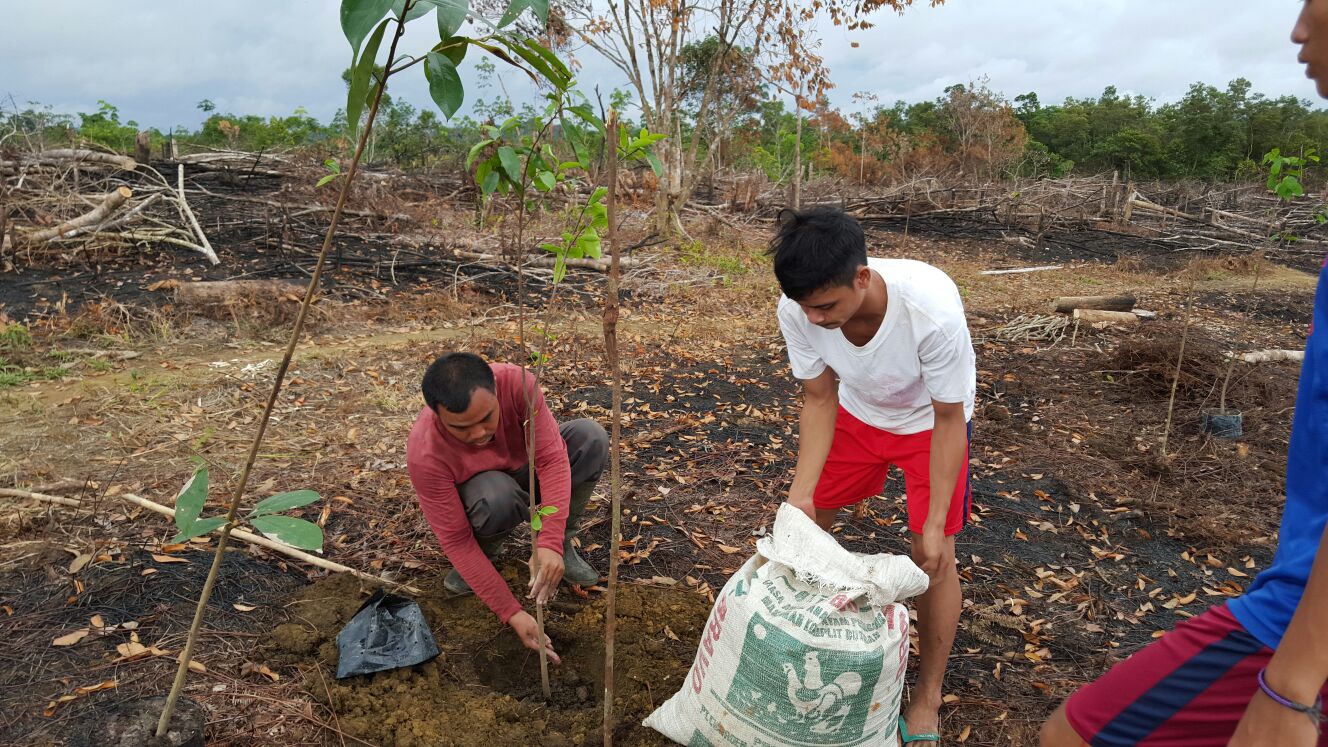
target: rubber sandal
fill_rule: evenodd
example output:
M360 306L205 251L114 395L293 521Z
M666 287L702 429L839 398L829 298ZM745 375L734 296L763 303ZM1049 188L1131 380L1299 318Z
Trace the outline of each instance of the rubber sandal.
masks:
M907 729L905 718L901 715L898 720L898 729L902 743L907 744L917 742L931 742L940 743L940 735L936 733L922 733L914 735L910 735Z

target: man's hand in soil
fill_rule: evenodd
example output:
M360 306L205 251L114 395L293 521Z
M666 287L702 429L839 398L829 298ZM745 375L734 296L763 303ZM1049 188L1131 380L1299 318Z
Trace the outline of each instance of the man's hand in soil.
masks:
M541 639L536 619L524 610L512 616L507 623L514 631L525 647L538 652L541 648ZM542 646L545 653L553 663L560 664L560 658L553 649L550 639L545 635L542 642Z
M565 568L563 558L555 551L542 547L536 549L530 561L531 572L528 597L536 600L537 604L545 604L555 593L564 573ZM538 559L538 573L534 570Z

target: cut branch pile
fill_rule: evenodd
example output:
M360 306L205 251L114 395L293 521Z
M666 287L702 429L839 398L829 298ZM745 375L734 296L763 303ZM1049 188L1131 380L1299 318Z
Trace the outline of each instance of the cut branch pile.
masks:
M842 203L846 210L865 222L951 238L993 241L1033 248L1062 248L1113 259L1122 248L1151 256L1196 252L1273 253L1289 260L1323 253L1328 242L1319 221L1322 204L1308 198L1283 203L1260 184L1218 185L1179 183L1137 185L1113 176L976 184L948 184L934 178L920 178L888 189L876 195Z
M105 250L163 245L188 249L200 253L213 265L221 263L186 198L182 164L177 184L173 186L161 173L126 156L83 149L60 149L17 153L0 162L0 189L6 213L0 224L0 257L5 270L12 270L19 257L29 263L50 256L95 255Z

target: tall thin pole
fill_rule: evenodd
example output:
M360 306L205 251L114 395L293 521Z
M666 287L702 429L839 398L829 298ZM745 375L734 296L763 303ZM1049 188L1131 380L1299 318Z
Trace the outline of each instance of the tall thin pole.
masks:
M612 407L610 449L611 531L609 545L609 558L605 638L603 746L612 747L614 723L613 711L615 686L614 671L614 657L616 626L616 598L621 527L621 513L620 458L622 398L621 375L617 341L617 325L619 314L619 244L617 240L617 217L616 194L618 150L618 123L616 110L610 110L606 124L606 145L610 153L607 172L607 238L611 260L603 316L605 352L612 379Z
M173 684L157 726L156 737L166 735L175 705L184 684L199 628L217 578L237 512L287 372L302 332L309 308L318 289L335 232L368 139L386 84L386 73L379 82L371 108L349 169L341 186L341 190L314 269L301 304L282 359L276 372L270 393L260 420L238 482L232 494L226 515L227 523L222 528L209 572L199 599ZM392 61L405 24L403 13L392 39L388 59Z

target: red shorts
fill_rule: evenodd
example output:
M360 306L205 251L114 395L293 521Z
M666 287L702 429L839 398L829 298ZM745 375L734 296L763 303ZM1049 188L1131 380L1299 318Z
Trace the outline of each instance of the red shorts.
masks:
M1172 631L1109 670L1105 675L1074 693L1065 705L1068 721L1081 738L1094 747L1145 745L1149 747L1225 747L1258 687L1256 674L1268 663L1273 652L1250 635L1223 604L1183 622ZM1328 747L1328 733L1319 738L1318 747ZM1322 694L1328 699L1328 686Z
M862 422L840 406L838 410L832 446L814 493L813 502L816 509L836 510L880 494L883 490L890 465L897 465L904 474L909 528L915 533L921 534L930 506L930 468L931 430L905 435L892 434ZM966 524L970 509L970 495L966 452L964 470L956 484L946 520L945 536L954 535Z

